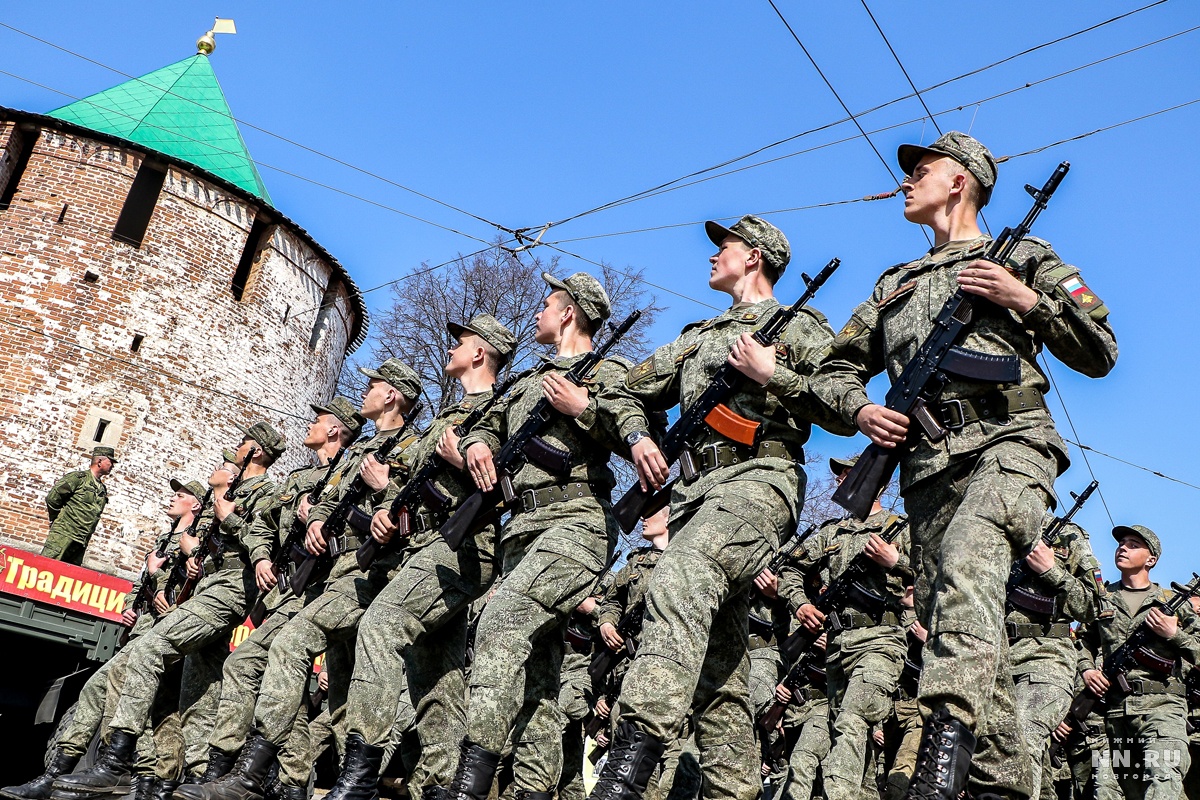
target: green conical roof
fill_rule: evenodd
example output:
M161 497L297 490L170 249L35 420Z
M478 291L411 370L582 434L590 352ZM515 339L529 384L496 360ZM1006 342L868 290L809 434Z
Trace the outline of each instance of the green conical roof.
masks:
M271 203L270 197L242 138L207 56L199 54L49 112L49 116L143 145L150 149L185 161L210 172Z

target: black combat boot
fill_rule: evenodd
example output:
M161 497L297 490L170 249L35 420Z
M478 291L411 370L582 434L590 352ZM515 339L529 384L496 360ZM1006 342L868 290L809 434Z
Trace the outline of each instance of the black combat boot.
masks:
M308 791L307 787L301 786L291 786L280 783L276 783L276 788L279 800L308 800Z
M123 795L119 796L121 800L153 800L159 786L159 782L155 775L138 775L134 777L131 791Z
M55 800L89 800L112 794L126 794L132 785L131 772L136 736L126 731L112 729L109 743L102 748L95 764L85 771L61 776L54 781L54 789L51 796Z
M629 722L622 722L618 727L606 764L588 800L641 800L645 793L648 783L663 756L665 744L652 737Z
M434 785L424 786L422 790L421 800L445 800L447 795L447 791L445 787Z
M174 791L173 796L182 800L203 800L208 796L203 787L229 774L234 767L237 760L236 754L228 753L215 747L210 747L206 770L199 778L188 776L178 788Z
M49 800L53 788L54 780L74 769L80 757L64 754L61 748L56 748L52 759L42 775L22 785L7 787L0 789L0 795L11 800Z
M947 709L941 708L925 722L914 771L904 800L956 800L966 789L969 769L976 745L976 737L964 724L952 716Z
M350 734L346 741L346 752L341 772L335 784L326 796L325 800L375 800L384 752L383 747L367 745L359 734Z
M201 787L204 791L204 800L263 800L269 780L269 774L278 754L280 747L254 732L248 739L231 771L224 776ZM180 796L177 790L176 797Z
M460 746L460 758L455 775L449 787L441 791L441 800L487 800L501 759L501 755L487 750L464 739Z
M178 780L159 780L152 800L171 800L173 792L179 787L181 782Z

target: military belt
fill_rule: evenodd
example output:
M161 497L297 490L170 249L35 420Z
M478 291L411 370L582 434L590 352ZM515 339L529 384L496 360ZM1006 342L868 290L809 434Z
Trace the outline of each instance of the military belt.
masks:
M1071 634L1071 627L1069 623L1051 623L1047 624L1027 623L1006 623L1007 636L1010 640L1035 637L1050 638L1069 638Z
M966 424L982 420L1007 420L1012 414L1046 408L1045 399L1040 391L1031 387L1020 387L1015 389L1000 390L976 397L945 400L938 405L939 416L947 429L954 431L962 429Z
M829 617L837 617L837 623L830 625L830 632L835 633L841 630L860 629L881 626L900 626L899 616L893 611L884 611L880 616L878 622L873 616L853 609L848 608L831 613Z
M758 458L781 458L787 460L799 460L803 450L798 446L790 446L780 441L764 441L753 447L725 441L721 441L690 449L697 470L694 476L683 476L688 480L718 469Z
M596 496L591 486L584 482L573 482L560 486L551 486L536 490L526 490L517 496L517 503L513 513L531 512L540 507L576 499Z
M1164 695L1186 696L1186 689L1182 684L1172 681L1160 681L1149 679L1141 679L1127 682L1131 689L1127 696L1155 695L1154 694Z

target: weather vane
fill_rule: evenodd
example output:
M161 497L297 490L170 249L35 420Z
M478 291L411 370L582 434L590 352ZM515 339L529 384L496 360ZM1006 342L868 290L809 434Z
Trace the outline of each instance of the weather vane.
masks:
M204 35L197 40L196 45L198 54L209 55L215 50L216 44L214 36L217 34L236 34L236 28L233 20L217 17L211 30L207 31Z

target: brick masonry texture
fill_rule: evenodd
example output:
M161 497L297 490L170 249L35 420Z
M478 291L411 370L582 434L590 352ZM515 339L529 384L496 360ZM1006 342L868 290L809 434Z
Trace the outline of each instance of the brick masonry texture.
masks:
M144 153L43 127L10 208L0 214L0 546L39 550L48 528L43 498L59 475L87 464L92 431L82 429L89 411L123 422L117 447L119 462L107 480L110 501L83 565L130 578L139 570L141 557L164 526L170 477L206 480L222 450L241 442L237 425L265 418L286 435L289 450L270 471L278 479L311 458L302 444L311 404L331 397L355 326L352 299L331 265L284 223L267 228L241 302L234 300L230 286L258 208L193 173L171 166L140 249L110 237ZM0 192L11 174L22 136L36 135L0 117ZM315 350L308 346L322 299L331 307ZM269 405L267 411L199 386ZM145 337L138 352L130 352L135 334Z

